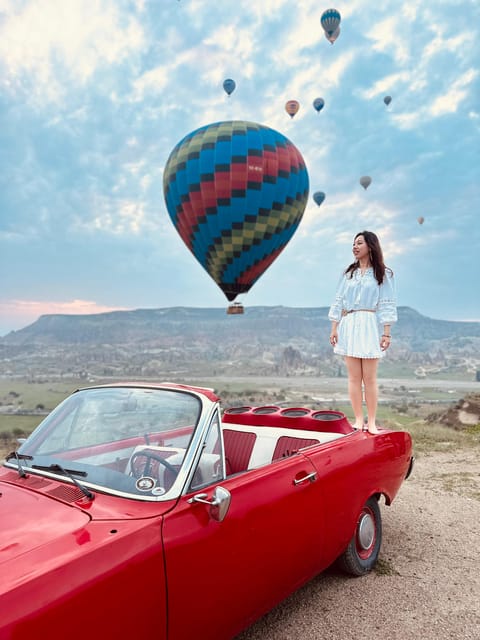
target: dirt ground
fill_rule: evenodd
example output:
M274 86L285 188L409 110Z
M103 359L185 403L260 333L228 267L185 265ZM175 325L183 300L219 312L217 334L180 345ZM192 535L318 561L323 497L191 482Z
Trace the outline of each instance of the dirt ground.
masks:
M407 638L427 640L478 640L480 635L480 459L477 449L418 456L412 476L406 481L390 508L382 504L383 540L377 571L360 578L350 578L330 569L309 583L240 635L235 640L290 640L299 638L321 640L357 640L362 637L371 640L403 640Z

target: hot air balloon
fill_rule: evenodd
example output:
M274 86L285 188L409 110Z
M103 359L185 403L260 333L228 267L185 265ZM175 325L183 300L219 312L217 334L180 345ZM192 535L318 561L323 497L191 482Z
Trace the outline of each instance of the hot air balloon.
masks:
M425 217L421 216L417 218L418 223L421 225L424 223L424 218Z
M324 106L324 100L321 98L316 98L313 102L313 106L316 111L319 112L321 111Z
M387 106L391 103L392 99L391 96L388 95L384 97L384 102Z
M286 102L285 109L286 111L290 116L292 119L298 111L300 107L300 105L298 101L294 100L290 100Z
M328 41L333 45L337 38L339 37L340 33L340 27L339 27L331 34L330 34L327 32L325 32L325 36Z
M232 79L225 79L223 83L223 87L225 91L228 95L229 96L232 94L236 87L236 82Z
M327 10L323 12L320 19L321 25L324 30L328 35L332 35L339 26L341 21L341 15L337 10L332 8Z
M372 180L370 176L362 176L360 179L360 184L364 187L365 191L371 183L372 181Z
M188 134L172 150L165 166L163 181L164 196L168 212L175 228L188 248L231 302L240 294L246 293L284 249L299 225L308 199L309 179L304 159L296 147L282 134L264 125L243 121L225 121L204 126Z
M320 191L313 193L313 198L316 204L319 206L322 204L325 199L325 193Z

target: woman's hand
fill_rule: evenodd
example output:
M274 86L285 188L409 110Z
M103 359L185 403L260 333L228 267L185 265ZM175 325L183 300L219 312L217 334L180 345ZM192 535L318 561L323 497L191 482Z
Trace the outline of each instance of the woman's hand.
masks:
M338 334L336 329L332 330L330 336L330 344L334 347L336 346L338 339Z
M391 336L389 335L383 334L381 337L380 342L380 346L382 351L384 351L390 346L391 340Z

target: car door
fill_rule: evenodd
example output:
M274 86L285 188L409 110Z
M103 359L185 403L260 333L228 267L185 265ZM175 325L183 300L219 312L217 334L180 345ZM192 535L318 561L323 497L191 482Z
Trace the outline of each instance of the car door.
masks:
M231 494L229 510L221 522L211 517L209 504L190 502L196 491L183 495L172 511L165 515L163 529L168 595L168 638L230 638L319 571L322 566L322 545L323 525L317 475L311 462L301 452L265 466L229 477L202 489L206 499L211 499L216 486L220 485Z

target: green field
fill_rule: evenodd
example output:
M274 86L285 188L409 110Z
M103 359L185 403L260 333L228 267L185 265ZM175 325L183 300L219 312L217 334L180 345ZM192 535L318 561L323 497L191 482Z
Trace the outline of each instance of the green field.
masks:
M378 423L390 429L408 430L414 438L416 453L434 450L447 450L463 446L480 447L480 429L478 425L462 431L457 431L426 419L435 410L444 410L456 400L446 392L427 387L414 396L401 386L389 392L393 399L383 401L387 392L380 383L380 402L377 413ZM54 407L81 385L77 379L38 382L2 379L0 384L0 438L5 447L15 446L16 438L29 434ZM351 417L351 410L347 400L318 402L313 399L318 390L318 385L292 378L288 383L271 379L260 384L258 380L231 381L225 379L195 382L200 385L211 386L221 398L223 407L244 405L257 406L264 404L275 404L279 406L302 406L340 411ZM346 380L342 378L329 393L342 392L345 397Z
M35 412L35 415L24 413L0 413L0 435L6 432L15 436L30 433L39 423L47 413L79 386L78 380L63 380L59 382L31 382L20 380L8 380L0 379L0 408L12 407L15 411L26 412Z

